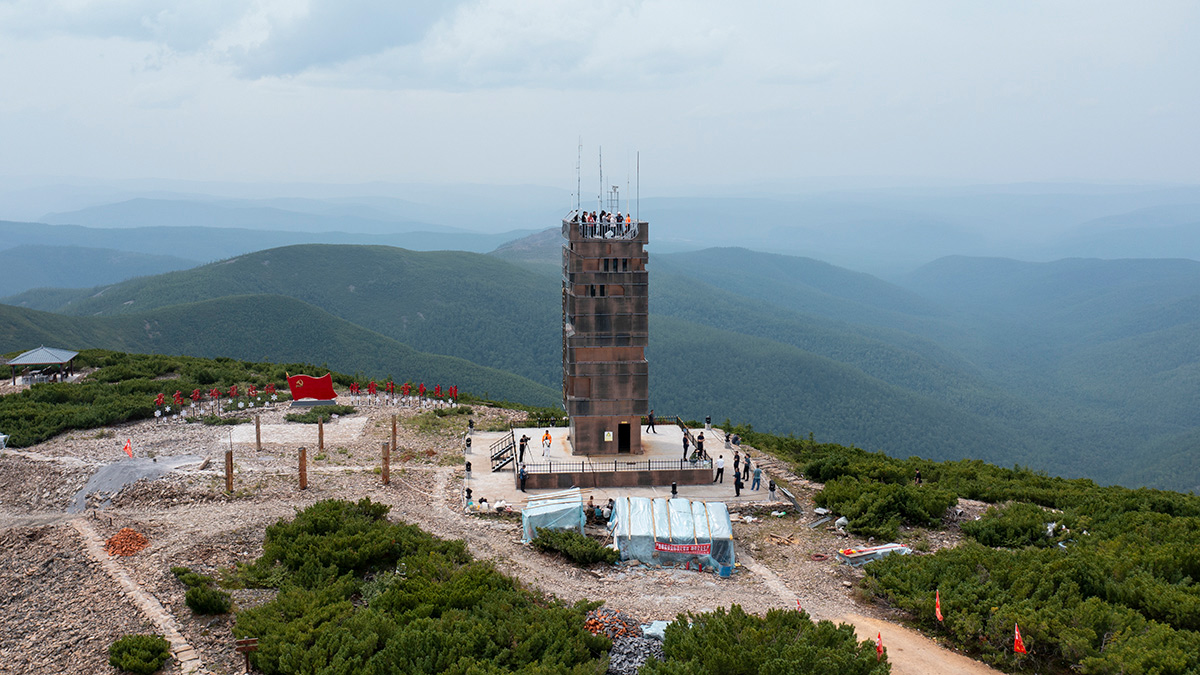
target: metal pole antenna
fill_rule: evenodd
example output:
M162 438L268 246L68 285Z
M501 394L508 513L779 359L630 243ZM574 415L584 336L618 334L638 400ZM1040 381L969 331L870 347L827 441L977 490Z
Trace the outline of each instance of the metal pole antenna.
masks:
M636 202L636 219L640 224L640 150L636 156L636 187L637 191Z
M597 206L598 210L603 210L603 202L604 184L602 162L602 145L599 149L599 185L600 189L598 193L598 204Z

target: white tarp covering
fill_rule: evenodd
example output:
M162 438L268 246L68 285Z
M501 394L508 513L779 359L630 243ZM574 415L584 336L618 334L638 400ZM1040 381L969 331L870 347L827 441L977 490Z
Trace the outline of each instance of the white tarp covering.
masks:
M735 559L732 538L732 529L726 504L718 502L692 502L683 498L667 500L662 498L623 497L616 500L615 507L608 526L613 533L623 560L635 559L651 565L681 565L696 561L708 568L733 567Z
M536 528L563 529L577 529L582 535L586 521L582 492L578 487L569 490L531 497L522 511L523 542L528 543L536 538Z

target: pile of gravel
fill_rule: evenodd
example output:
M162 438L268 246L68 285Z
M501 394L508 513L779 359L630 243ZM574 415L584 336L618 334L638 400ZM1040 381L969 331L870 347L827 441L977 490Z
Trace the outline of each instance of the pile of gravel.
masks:
M645 662L650 659L665 661L662 643L656 639L640 637L627 636L614 639L609 655L610 659L607 675L635 675Z

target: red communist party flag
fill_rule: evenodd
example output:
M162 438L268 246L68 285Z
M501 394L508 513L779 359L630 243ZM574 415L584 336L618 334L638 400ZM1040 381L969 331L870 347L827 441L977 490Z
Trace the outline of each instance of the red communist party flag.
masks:
M877 634L876 646L877 656L877 660L881 659L884 653L883 645L882 641L881 632Z
M1014 636L1014 646L1013 644L1014 653L1027 654L1019 629L1019 625L1014 624L1015 631Z
M288 376L287 380L293 399L298 400L304 399L331 400L337 398L333 386L331 372L325 375L319 378L304 375Z
M940 622L944 621L943 615L941 610L940 599L940 589L935 591L935 615L938 621Z
M132 447L132 443L131 439L127 439L127 441L123 449L131 459L133 456Z

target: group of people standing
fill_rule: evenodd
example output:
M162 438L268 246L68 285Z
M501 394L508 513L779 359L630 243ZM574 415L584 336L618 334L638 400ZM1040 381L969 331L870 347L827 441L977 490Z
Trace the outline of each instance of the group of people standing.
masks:
M631 214L623 214L619 211L610 213L602 209L598 214L594 211L590 212L584 211L573 211L570 222L579 224L581 235L593 237L602 236L601 232L611 232L613 236L622 236L630 233L633 222Z
M750 490L755 491L761 488L762 470L760 466L753 466L748 452L743 460L740 452L735 450L733 462L733 481L735 492L735 496L739 496L744 486L744 482L750 480L753 473L753 479ZM713 483L723 483L725 464L724 455L719 455L715 463L716 474ZM775 484L771 479L769 487L770 499L774 501Z

